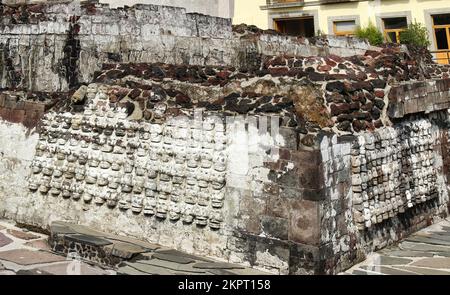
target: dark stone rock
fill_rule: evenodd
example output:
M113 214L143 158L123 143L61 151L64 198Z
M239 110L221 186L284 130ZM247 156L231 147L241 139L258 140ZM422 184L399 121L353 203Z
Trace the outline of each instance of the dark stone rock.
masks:
M371 115L373 118L373 119L377 120L379 119L381 115L381 111L376 107L373 107L371 111Z
M369 92L373 90L373 87L371 83L367 81L358 81L360 82L355 82L351 85L356 89L354 90L365 90L369 91Z
M336 92L332 92L331 94L326 94L326 98L327 102L340 103L341 103L345 102L344 95L340 94Z
M366 129L366 125L364 121L356 120L354 120L352 124L353 128L355 132L359 132Z
M261 219L261 225L264 233L269 236L275 238L277 238L283 240L288 240L288 220L284 218L273 217L269 216L262 216Z
M311 72L307 74L309 75L308 76L310 80L315 81L325 81L326 79L326 75L324 74L319 73L315 72Z
M112 242L108 240L98 237L88 235L80 234L74 234L70 235L66 235L64 238L69 241L73 241L77 243L90 245L95 246L103 246L107 245L112 244Z
M331 116L336 116L340 114L347 113L350 111L350 105L346 103L341 103L343 104L331 104L330 107L331 112Z
M374 88L379 88L384 89L386 86L386 81L379 79L374 79L370 81L370 82Z
M337 81L333 81L335 82L331 82L327 83L326 88L326 90L332 92L336 92L340 93L344 92L345 86L343 82Z
M376 107L381 110L384 108L385 104L384 100L378 99L374 99L374 101L373 102Z
M353 120L353 116L349 114L341 114L337 116L337 121L340 122L347 121L351 121Z
M166 261L173 262L181 264L187 264L195 262L195 260L187 257L170 254L158 253L154 253L153 255L152 253L152 258L154 258Z
M351 131L351 122L349 121L344 121L340 122L337 126L338 129L342 131Z
M371 116L370 113L360 112L354 112L353 111L352 116L355 118L359 120L371 120Z

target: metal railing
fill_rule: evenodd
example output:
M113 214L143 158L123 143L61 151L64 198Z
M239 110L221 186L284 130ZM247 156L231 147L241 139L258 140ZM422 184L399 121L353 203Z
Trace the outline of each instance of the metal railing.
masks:
M433 56L433 61L440 64L450 64L450 50L439 50L435 51L430 51L430 52Z

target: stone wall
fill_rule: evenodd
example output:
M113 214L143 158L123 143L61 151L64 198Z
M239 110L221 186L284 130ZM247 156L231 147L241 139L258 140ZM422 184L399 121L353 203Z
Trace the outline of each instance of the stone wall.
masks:
M334 38L331 45L323 41L312 47L306 40L276 34L268 35L262 32L252 33L245 30L233 34L230 20L187 12L181 8L150 5L137 5L130 8L111 9L108 5L87 3L82 5L74 3L62 4L11 6L2 5L0 12L2 19L0 23L0 64L1 88L9 87L40 91L66 91L80 83L87 83L91 81L94 73L106 62L162 62L172 64L217 65L230 65L244 68L260 66L260 55L274 55L282 53L297 55L314 55L332 52L343 54L362 53L369 45L360 41L356 42L345 39Z

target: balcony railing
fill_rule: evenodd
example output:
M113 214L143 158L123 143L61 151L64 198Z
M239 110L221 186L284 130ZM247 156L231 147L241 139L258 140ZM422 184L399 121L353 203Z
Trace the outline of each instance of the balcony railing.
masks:
M301 7L305 6L305 0L266 0L266 5L261 7L261 9L286 8L291 7ZM315 0L317 1L312 1L314 2L322 4L333 4L349 2L358 2L362 0Z
M289 7L300 7L304 6L305 1L303 0L267 0L267 4L268 5L260 7L263 9L282 8Z

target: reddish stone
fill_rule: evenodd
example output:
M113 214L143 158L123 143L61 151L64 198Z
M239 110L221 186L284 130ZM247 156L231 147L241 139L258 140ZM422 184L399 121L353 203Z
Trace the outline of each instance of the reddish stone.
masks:
M350 110L350 105L346 103L341 103L343 104L331 104L330 106L331 116L336 116L343 113L348 113Z
M284 76L288 75L289 71L289 68L285 67L277 67L273 68L270 68L268 69L270 74L273 76Z
M141 90L137 88L134 88L128 95L128 97L132 98L130 99L135 99L140 96L141 92Z
M326 64L327 65L321 65L317 67L318 70L322 72L329 72L332 68L332 67Z
M380 98L384 98L385 94L383 90L375 90L374 93L376 97Z
M25 110L13 109L10 114L10 122L15 123L20 123L24 121L25 117Z
M54 262L65 261L66 259L65 257L52 254L41 251L33 251L22 249L18 249L14 250L0 252L0 259L12 262L17 264L24 265L28 265L48 263Z
M366 129L366 125L364 121L354 120L352 124L353 128L355 132L359 132Z
M189 105L191 104L191 100L189 96L185 95L186 94L178 93L175 98L175 102L180 105Z
M0 248L9 244L13 242L13 240L6 236L2 233L0 233Z
M219 72L215 75L221 79L225 80L228 79L231 74L231 72L227 71L221 71Z
M332 54L328 56L330 60L334 61L338 63L345 61L343 60L344 59L336 55L335 55Z
M9 229L8 228L7 233L19 239L28 240L36 239L40 237L31 233L21 231L19 230Z
M337 64L337 63L329 58L325 58L325 61L327 65L331 67L335 67Z

